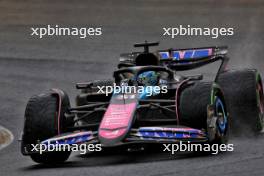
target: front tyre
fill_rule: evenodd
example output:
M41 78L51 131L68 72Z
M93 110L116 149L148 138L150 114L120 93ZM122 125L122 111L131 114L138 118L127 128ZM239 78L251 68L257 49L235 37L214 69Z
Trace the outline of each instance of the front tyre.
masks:
M39 142L55 136L61 133L66 131L66 128L73 125L72 119L67 119L64 114L65 114L67 110L70 105L69 100L67 94L62 91L57 89L54 93L54 91L34 96L30 98L26 107L25 114L25 121L22 142L23 145L28 144L30 145L39 143ZM38 163L50 164L53 163L61 163L67 160L70 155L71 151L56 151L52 152L46 152L41 154L39 153L34 153L30 154L31 159Z
M220 87L216 83L206 82L197 82L183 90L180 99L180 124L194 128L199 129L205 130L207 133L209 138L209 142L212 144L216 143L217 144L223 144L227 143L229 136L229 116L225 101L224 96Z
M237 134L241 133L241 130L246 131L246 134L251 134L248 132L252 132L256 133L263 130L264 103L263 92L263 86L261 77L257 70L251 69L244 69L242 70L233 70L227 71L219 75L218 82L221 86L224 92L228 105L230 109L230 113L232 118L232 128L234 133Z

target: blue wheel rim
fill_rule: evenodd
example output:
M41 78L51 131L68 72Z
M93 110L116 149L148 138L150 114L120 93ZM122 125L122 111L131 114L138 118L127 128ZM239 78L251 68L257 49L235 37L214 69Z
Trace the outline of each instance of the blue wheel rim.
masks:
M219 113L223 113L223 120L220 120L218 117L217 122L217 126L219 130L220 133L223 134L225 133L227 125L227 116L226 114L224 105L222 101L219 97L216 97L215 102L216 112L217 118L219 115Z

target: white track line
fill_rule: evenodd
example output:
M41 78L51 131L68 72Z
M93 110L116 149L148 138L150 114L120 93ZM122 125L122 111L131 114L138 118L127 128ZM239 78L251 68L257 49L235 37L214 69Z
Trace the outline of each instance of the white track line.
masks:
M0 138L3 137L5 137L5 139L0 139L0 150L6 147L10 144L11 144L14 139L14 137L12 133L7 129L1 126L0 127Z

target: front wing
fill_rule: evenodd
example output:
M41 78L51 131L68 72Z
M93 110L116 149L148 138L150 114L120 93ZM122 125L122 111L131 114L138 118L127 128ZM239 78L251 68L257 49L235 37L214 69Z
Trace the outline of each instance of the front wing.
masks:
M207 135L205 131L191 128L187 127L180 126L178 127L141 127L136 129L132 129L127 137L123 141L116 144L116 146L133 144L136 143L178 143L180 142L203 143L208 141ZM40 144L48 145L51 144L67 144L71 145L76 144L81 144L85 143L90 144L96 144L100 143L98 136L98 131L78 131L80 132L67 133L57 136L48 139L40 142ZM27 155L31 153L30 150L30 146L27 145L22 148L23 154ZM106 147L103 144L102 147Z

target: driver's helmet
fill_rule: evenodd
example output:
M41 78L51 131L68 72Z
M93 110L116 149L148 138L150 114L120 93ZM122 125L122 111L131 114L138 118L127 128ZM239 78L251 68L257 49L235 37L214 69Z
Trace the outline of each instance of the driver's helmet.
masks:
M147 71L145 72L144 72L140 74L139 75L137 79L137 81L139 85L150 86L154 86L158 84L159 80L158 81L159 77L158 74L154 71Z

